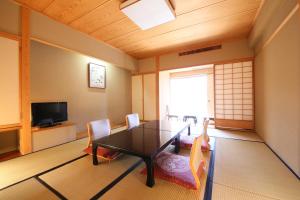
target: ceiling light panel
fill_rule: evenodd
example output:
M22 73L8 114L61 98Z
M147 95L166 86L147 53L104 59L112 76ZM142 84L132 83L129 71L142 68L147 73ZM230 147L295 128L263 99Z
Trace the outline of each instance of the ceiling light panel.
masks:
M121 11L143 30L145 30L165 23L171 21L175 19L175 13L169 1L170 0L129 0L123 3L122 3L120 7Z

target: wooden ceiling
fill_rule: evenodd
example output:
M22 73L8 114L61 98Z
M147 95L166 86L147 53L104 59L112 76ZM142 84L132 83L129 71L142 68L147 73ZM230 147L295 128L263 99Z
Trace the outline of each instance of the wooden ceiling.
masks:
M51 18L77 29L126 52L136 58L143 58L155 55L198 47L217 41L222 41L239 37L246 37L249 33L252 27L256 14L262 0L170 0L176 12L176 20L164 24L144 31L139 28L131 21L119 10L119 6L125 0L16 0L16 2L49 16Z

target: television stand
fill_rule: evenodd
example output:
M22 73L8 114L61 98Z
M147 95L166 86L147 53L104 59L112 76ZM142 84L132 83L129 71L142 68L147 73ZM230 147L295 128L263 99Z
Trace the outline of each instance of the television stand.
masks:
M55 126L41 127L32 127L32 135L33 151L37 151L43 149L55 146L61 144L76 140L76 127L75 123L67 122L64 123L58 123L57 122Z
M54 126L62 125L62 123L52 123L50 124L45 124L37 126L40 128L55 127Z

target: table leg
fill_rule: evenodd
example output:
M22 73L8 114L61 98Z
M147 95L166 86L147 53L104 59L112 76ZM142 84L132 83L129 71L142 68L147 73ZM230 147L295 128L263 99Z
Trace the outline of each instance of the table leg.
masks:
M175 139L175 153L178 154L180 150L180 133Z
M155 182L154 177L154 166L153 159L151 158L144 158L144 161L146 165L147 171L147 179L146 184L149 188L150 187L154 186Z
M188 134L190 137L191 132L190 128L190 124L188 127Z
M92 152L93 156L92 154L93 158L93 165L98 165L98 161L97 154L98 145L96 144L92 144Z

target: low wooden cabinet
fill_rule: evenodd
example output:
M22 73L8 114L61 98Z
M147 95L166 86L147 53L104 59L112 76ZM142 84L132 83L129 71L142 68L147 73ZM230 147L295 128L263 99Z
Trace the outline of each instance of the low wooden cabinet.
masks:
M39 128L33 127L32 130L32 146L33 144L32 150L33 152L65 143L76 140L76 127L74 123L66 123L64 124L59 125L52 127L43 128Z

